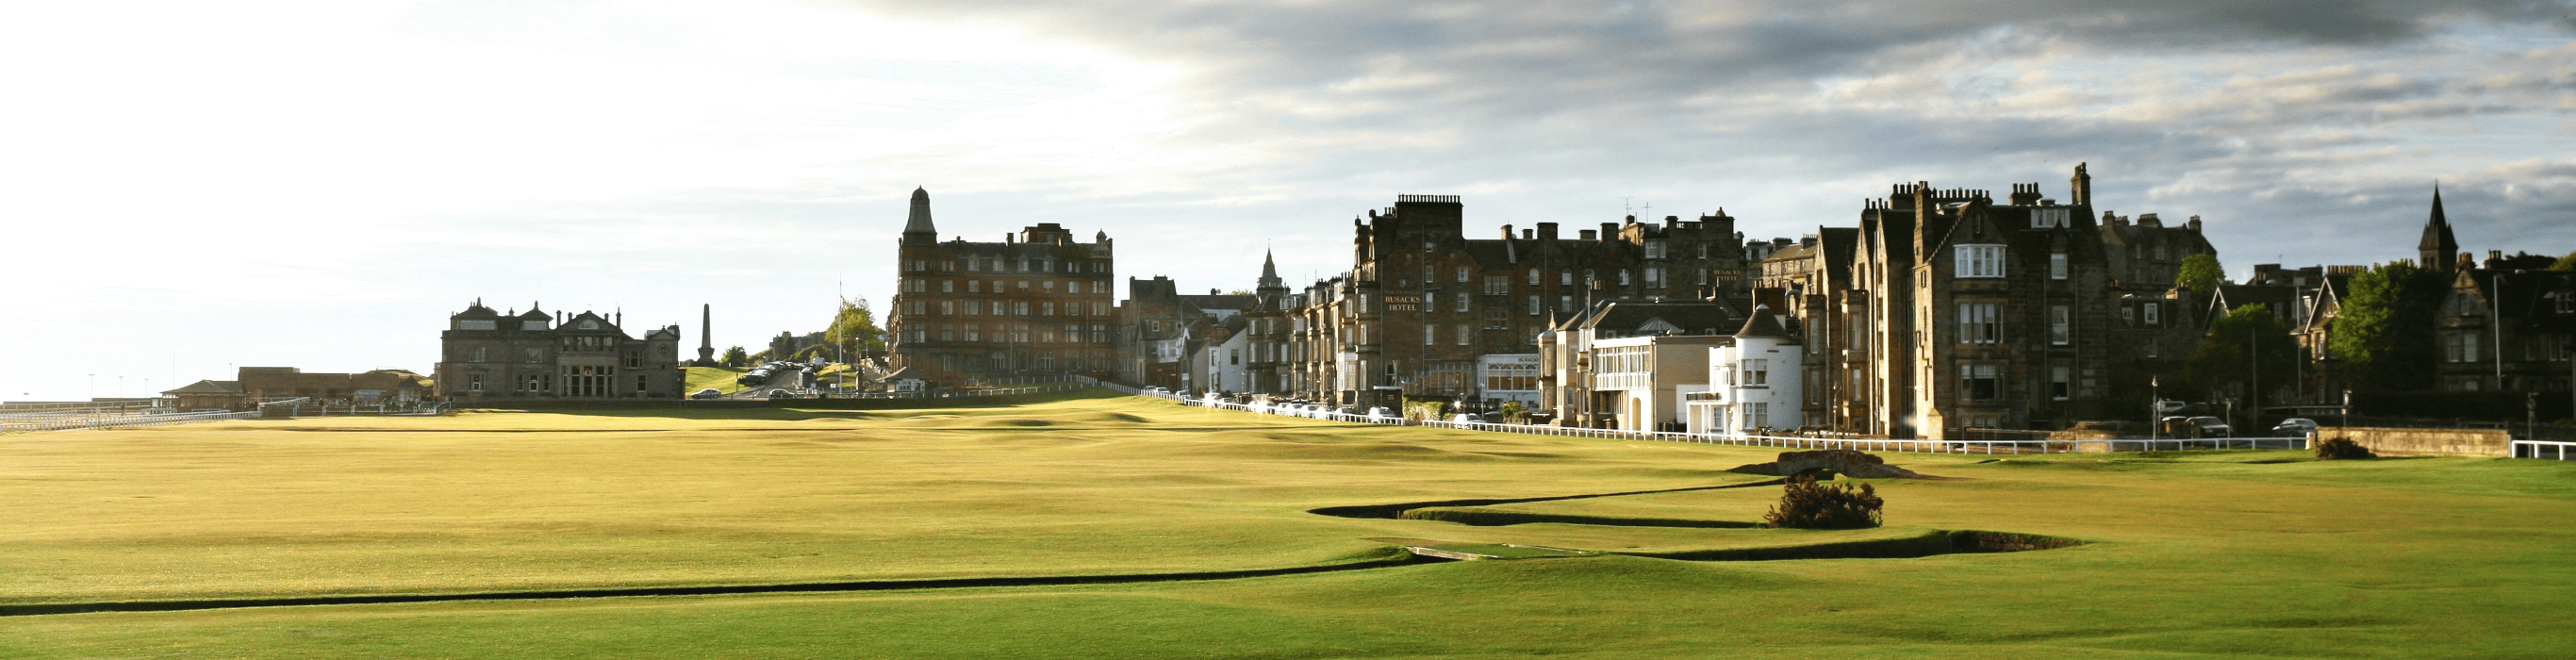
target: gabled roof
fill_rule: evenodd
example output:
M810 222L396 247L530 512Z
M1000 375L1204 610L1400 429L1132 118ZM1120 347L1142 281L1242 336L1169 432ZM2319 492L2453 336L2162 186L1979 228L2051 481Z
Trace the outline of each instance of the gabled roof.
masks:
M2474 269L2460 273L2459 288L2474 289L2480 297L2494 307L2509 326L2527 332L2562 333L2576 332L2576 313L2561 314L2556 310L2559 296L2576 296L2576 271L2532 271L2500 272L2488 269Z
M1739 325L1739 317L1721 302L1701 300L1670 301L1614 299L1599 304L1589 313L1568 321L1570 328L1588 329L1607 335L1668 334L1725 335ZM1650 324L1660 332L1648 332Z
M928 380L921 376L911 366L906 366L882 377L880 380L884 381L911 380Z
M191 384L176 389L160 392L165 395L237 395L243 393L237 381L201 380Z

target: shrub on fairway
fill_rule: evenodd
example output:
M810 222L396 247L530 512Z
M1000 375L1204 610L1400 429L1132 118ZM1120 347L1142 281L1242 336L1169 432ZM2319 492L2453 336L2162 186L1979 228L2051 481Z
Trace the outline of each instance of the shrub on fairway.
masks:
M2317 460L2347 460L2375 458L2375 454L2367 448L2347 438L2338 437L2325 440L2316 444L2313 451Z
M1863 483L1857 488L1817 483L1812 476L1801 474L1788 480L1780 503L1765 515L1765 522L1774 528L1847 529L1874 527L1881 525L1882 499L1875 495L1874 487Z

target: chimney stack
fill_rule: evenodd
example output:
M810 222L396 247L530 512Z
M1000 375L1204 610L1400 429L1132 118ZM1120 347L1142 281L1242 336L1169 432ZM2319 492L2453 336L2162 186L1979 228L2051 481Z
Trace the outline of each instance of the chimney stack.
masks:
M1594 241L1598 240L1597 230L1585 229L1587 230L1579 230L1579 239L1583 241Z
M1618 234L1620 226L1616 223L1601 223L1601 233L1600 240L1606 241L1615 239ZM1634 216L1628 216L1628 222L1634 224Z
M1541 222L1536 224L1537 232L1537 239L1543 241L1554 241L1558 239L1558 223L1550 222Z

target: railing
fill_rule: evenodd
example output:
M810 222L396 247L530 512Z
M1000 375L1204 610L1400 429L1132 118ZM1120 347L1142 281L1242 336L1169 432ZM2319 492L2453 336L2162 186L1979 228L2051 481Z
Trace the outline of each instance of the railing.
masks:
M1174 401L1189 406L1367 424L1400 425L1551 436L1736 445L1796 449L1847 449L1859 451L1994 454L2050 453L2093 453L2123 451L2238 449L2306 449L2311 445L2308 437L2165 439L1996 440L1893 439L1875 438L1784 436L1633 431L1629 430L1407 419L1396 415L1368 415L1264 403L1240 404L1204 398L1194 398L1100 382L1101 386L1122 392Z
M2571 460L2569 449L2576 446L2576 442L2541 441L2533 440L2515 440L2510 442L2511 447L2510 456L2518 458L2532 458L2564 461Z
M63 416L50 419L15 421L0 421L0 433L127 427L154 426L231 419L257 418L258 412L204 412L149 415L95 415Z

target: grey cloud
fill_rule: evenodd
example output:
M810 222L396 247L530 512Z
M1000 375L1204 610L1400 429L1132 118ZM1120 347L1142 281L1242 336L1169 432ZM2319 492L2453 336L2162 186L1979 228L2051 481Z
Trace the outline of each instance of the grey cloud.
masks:
M1316 2L1281 4L1121 2L1066 4L1002 0L872 5L899 15L1020 22L1036 36L1091 44L1192 71L1176 92L1199 124L1167 140L1252 147L1282 156L1211 170L1196 178L1197 192L1256 189L1297 201L1241 210L1329 225L1394 193L1493 186L1479 218L1588 206L1546 199L1550 195L1618 196L1634 190L1699 191L1689 205L1733 205L1753 228L1848 224L1858 198L1904 180L1986 189L2033 179L2056 191L2075 160L2093 162L2098 196L2126 213L2203 214L2239 245L2315 245L2316 260L2369 261L2330 255L2401 254L2421 216L2417 180L2443 176L2422 151L2395 148L2390 122L2556 112L2565 102L2566 59L2460 55L2426 37L2478 22L2538 25L2568 10L2569 2L1881 2L1592 3ZM2070 59L2106 66L2150 65L2025 106L2003 107L2000 100L2026 91L2014 76ZM2529 187L2521 198L2497 193L2498 226L2566 226L2562 205L2576 189ZM2095 108L2161 103L2167 116L2124 118ZM2499 176L2456 171L2469 204ZM1834 97L1819 90L1838 80L1873 81L1853 97ZM2350 230L2318 235L2310 223L2328 217ZM1447 135L1427 145L1396 138ZM1853 199L1844 209L1814 199Z

